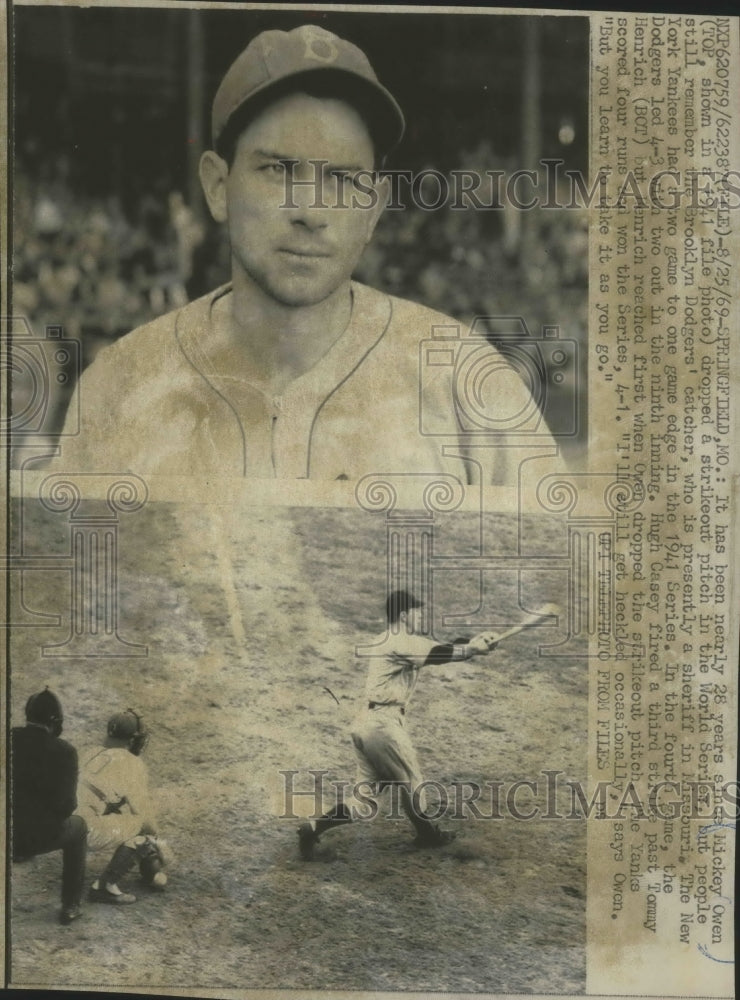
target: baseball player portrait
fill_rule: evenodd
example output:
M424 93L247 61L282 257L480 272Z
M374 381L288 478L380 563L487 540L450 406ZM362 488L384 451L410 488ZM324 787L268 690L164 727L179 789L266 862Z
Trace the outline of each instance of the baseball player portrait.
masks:
M157 823L149 787L148 770L141 755L148 742L149 734L140 716L132 708L112 715L108 722L104 746L88 755L83 762L80 784L80 813L86 820L88 831L88 846L91 853L98 856L103 854L109 858L103 871L91 884L90 901L121 905L136 903L136 896L121 889L119 883L137 863L142 883L151 889L163 890L167 883L163 855L157 835Z
M452 644L439 644L422 632L421 600L407 590L396 590L389 595L386 602L388 633L378 637L378 651L370 657L362 707L350 729L358 763L356 788L363 796L353 794L318 819L305 821L298 828L299 854L305 861L313 860L315 847L322 835L332 829L350 822L367 809L367 798L376 797L392 784L398 787L401 805L416 833L414 845L424 848L436 848L451 842L455 836L451 831L441 830L427 815L427 802L417 755L406 728L406 713L423 667L467 660L489 653L497 646L498 638L494 632L483 632L468 640L459 640Z
M37 855L62 851L62 874L60 922L66 926L82 916L81 901L86 869L87 829L84 819L77 812L78 755L76 749L61 737L64 719L61 703L55 694L47 688L30 696L25 706L26 726L13 728L11 736L11 832L13 861L24 861Z
M487 385L457 385L452 365L420 365L421 343L442 334L455 341L446 351L453 352L465 330L447 315L363 285L352 276L389 198L389 184L381 169L387 153L401 141L406 127L404 114L359 47L320 26L306 24L288 31L267 30L254 37L224 75L211 106L212 147L200 157L200 180L211 216L228 231L231 280L212 292L128 334L103 350L82 376L73 400L55 471L110 471L206 478L214 476L291 479L354 480L376 472L452 473L466 483L516 484L520 438L510 439L506 427L528 434L529 454L547 460L549 472L558 468L558 448L524 380L493 346L484 342L475 370L493 375ZM464 412L468 397L485 412L474 419L498 421L494 448L472 447Z

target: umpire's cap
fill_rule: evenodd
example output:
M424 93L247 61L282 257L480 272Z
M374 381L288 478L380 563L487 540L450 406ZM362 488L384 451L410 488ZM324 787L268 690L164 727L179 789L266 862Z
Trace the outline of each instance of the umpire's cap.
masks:
M63 718L62 705L58 698L47 686L44 690L29 697L25 707L25 715L28 722L50 727L54 730L57 736L62 730Z
M212 146L221 156L238 131L271 101L304 85L313 91L318 85L322 96L342 98L357 106L373 136L378 154L383 156L401 139L405 126L402 112L392 95L379 82L365 54L355 45L316 25L304 25L290 31L272 30L263 32L253 39L227 71L215 96L212 109Z
M401 613L406 612L414 608L419 608L424 606L422 601L417 598L414 594L406 590L396 590L389 595L386 602L386 615L389 622L392 623L398 621Z

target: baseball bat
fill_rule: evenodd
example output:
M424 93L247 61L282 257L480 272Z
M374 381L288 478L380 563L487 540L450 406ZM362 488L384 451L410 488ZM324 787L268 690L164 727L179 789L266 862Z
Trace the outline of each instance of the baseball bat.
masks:
M499 635L496 640L496 644L531 627L539 624L552 616L561 614L561 608L556 603L548 603L526 617L522 622Z

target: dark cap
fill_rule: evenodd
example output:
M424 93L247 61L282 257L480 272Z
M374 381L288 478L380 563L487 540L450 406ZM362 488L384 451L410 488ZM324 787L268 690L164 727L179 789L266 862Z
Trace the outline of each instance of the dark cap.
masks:
M413 593L405 590L398 590L391 593L386 602L386 615L389 622L393 623L397 621L401 613L406 612L414 608L419 608L424 606L422 601L417 598Z
M137 712L130 708L123 712L114 714L109 720L107 726L107 734L109 739L119 741L127 742L132 753L138 756L148 742L149 735L141 717Z
M117 713L110 718L107 725L107 732L109 736L115 739L128 740L139 732L139 719L133 712L127 711L121 713Z
M29 697L25 707L25 713L27 721L41 725L57 727L61 732L61 724L63 720L63 713L61 703L57 697L47 686L44 690Z
M212 147L219 151L229 127L237 112L261 98L263 102L298 88L301 82L311 84L321 80L330 88L326 95L348 100L356 104L374 138L380 154L384 154L401 139L405 126L403 115L395 99L379 82L365 54L355 45L318 26L304 25L291 31L269 30L258 35L237 58L226 73L215 96L212 109Z

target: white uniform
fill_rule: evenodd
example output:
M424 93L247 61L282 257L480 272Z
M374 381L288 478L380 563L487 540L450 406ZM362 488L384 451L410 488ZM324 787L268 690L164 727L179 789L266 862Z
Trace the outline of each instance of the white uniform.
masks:
M418 680L419 670L437 643L425 637L407 633L403 626L398 635L389 635L383 645L378 647L378 653L370 658L365 693L365 704L352 725L351 733L358 760L357 781L370 783L380 793L388 782L407 782L412 794L424 782L416 753L407 731L405 717L407 708ZM414 806L422 811L427 808L423 788Z
M93 851L112 851L122 844L130 841L143 832L156 833L156 824L149 788L147 768L142 758L123 748L101 748L84 759L78 790L78 811L88 823L88 848ZM106 807L114 806L119 811L106 813Z
M54 472L124 472L209 478L219 476L353 481L377 473L450 473L469 483L517 486L518 462L528 454L544 457L547 473L560 469L556 446L524 382L493 347L469 342L464 328L446 315L352 282L352 319L343 334L314 367L290 383L279 398L267 398L258 378L245 363L236 370L215 352L216 309L232 292L228 285L129 334L101 352L81 379L68 412L60 456L52 463ZM480 431L490 426L485 417L464 426L463 411L476 403L465 382L458 387L453 360L474 348L475 370L490 374L497 393L492 416L504 421L495 436L496 449L481 447L489 439Z

